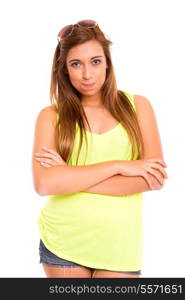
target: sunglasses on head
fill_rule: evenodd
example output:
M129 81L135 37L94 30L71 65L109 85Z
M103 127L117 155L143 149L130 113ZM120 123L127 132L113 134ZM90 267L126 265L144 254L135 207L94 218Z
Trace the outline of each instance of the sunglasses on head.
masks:
M82 20L80 21L75 24L68 25L62 28L58 34L57 38L59 43L62 39L63 39L72 34L74 27L75 26L80 26L88 28L96 28L94 27L98 26L97 22L96 22L92 20Z

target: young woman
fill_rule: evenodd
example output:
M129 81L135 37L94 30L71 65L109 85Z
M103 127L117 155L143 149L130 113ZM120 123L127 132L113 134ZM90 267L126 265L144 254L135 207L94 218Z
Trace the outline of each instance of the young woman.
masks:
M50 92L51 105L44 108L39 112L36 122L32 161L32 167L34 187L39 195L49 196L47 203L42 210L38 221L40 237L40 261L48 277L140 277L143 260L143 243L142 192L161 189L167 176L165 169L166 165L163 158L161 143L154 112L151 104L144 96L134 95L117 89L110 51L111 42L104 34L96 22L92 20L81 20L77 24L65 26L58 34L58 44L55 51L52 68Z

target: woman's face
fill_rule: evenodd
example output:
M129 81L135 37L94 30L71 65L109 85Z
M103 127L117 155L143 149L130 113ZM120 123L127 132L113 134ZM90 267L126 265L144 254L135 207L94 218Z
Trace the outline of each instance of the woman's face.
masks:
M81 93L83 99L83 96L93 96L99 92L105 80L106 76L106 67L107 69L106 59L102 47L98 41L94 40L90 40L80 45L74 47L70 49L67 56L66 63L68 74L72 85ZM86 87L82 84L91 84L95 84L91 87Z

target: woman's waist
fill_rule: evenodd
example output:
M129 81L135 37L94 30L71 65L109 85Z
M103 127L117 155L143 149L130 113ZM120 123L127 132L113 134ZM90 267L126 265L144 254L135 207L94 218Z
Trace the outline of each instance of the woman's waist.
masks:
M103 194L101 198L99 194L94 194L86 193L80 193L82 194L77 196L61 195L55 195L50 196L41 214L46 217L46 219L50 218L55 222L63 220L69 220L69 222L75 220L84 220L85 222L89 220L95 221L96 220L101 222L101 219L114 221L119 219L121 220L125 218L133 218L137 219L142 213L142 208L143 204L142 197L142 193L135 194L127 196L115 196L109 197Z

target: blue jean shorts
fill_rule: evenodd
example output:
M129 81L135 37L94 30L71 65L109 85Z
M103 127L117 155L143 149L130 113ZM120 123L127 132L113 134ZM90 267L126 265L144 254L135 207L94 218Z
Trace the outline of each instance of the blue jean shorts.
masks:
M57 256L49 250L46 247L41 239L40 240L39 249L40 263L43 263L51 265L60 267L64 266L73 267L87 267L85 266L81 265L68 260L63 259ZM135 274L141 274L141 270L137 271L122 271L122 272L128 273ZM90 269L95 270L95 268L88 267ZM115 271L116 272L121 272L121 271ZM108 270L103 270L105 271L107 271ZM100 269L102 270L104 269Z

